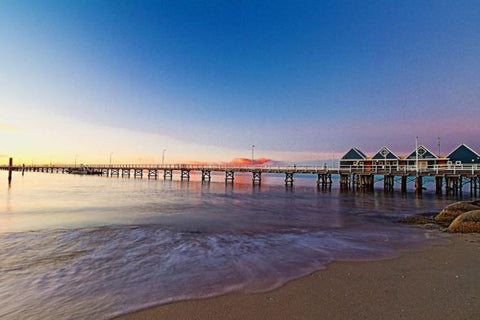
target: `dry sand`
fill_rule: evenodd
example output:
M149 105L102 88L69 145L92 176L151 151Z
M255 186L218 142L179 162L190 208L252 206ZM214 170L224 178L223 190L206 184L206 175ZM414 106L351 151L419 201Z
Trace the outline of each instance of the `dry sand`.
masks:
M403 252L401 257L389 260L361 262L336 262L328 265L326 269L288 283L282 287L266 293L233 293L213 298L177 302L136 312L119 318L132 320L149 319L320 319L460 319L480 320L480 234L457 234L449 237L451 244L431 247L427 245Z

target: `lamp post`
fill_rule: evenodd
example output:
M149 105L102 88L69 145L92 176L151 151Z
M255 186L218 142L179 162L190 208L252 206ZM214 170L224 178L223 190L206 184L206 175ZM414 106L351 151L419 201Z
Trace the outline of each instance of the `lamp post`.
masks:
M417 135L415 141L415 145L416 161L416 171L418 174L419 169L418 166L418 137Z
M162 168L164 165L165 155L166 149L163 149L162 154Z
M253 167L254 163L254 151L255 145L252 145L252 161L251 162Z
M441 152L441 143L439 135L437 138L438 152L438 157L442 157L440 156Z
M78 154L75 154L75 169L77 166L77 160Z
M384 168L386 171L387 166L386 168L386 165L387 152L385 149L384 152Z

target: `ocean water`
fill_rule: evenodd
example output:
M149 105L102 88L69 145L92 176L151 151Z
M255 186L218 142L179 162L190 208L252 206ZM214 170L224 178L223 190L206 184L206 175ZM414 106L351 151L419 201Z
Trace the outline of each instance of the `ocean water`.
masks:
M12 185L8 187L5 172L0 172L0 319L106 319L138 309L177 300L213 296L232 291L257 292L275 288L290 280L326 267L329 262L342 260L357 261L397 257L399 248L423 241L435 241L436 237L422 228L394 223L399 218L425 212L436 212L455 200L425 192L420 198L414 194L386 193L381 190L371 193L338 190L336 182L331 191L317 190L314 178L298 177L293 188L283 186L283 177L263 176L262 186L252 186L250 176L237 176L234 184L224 184L222 176L214 176L211 183L201 183L198 176L193 176L191 181L130 179L39 173L14 174Z

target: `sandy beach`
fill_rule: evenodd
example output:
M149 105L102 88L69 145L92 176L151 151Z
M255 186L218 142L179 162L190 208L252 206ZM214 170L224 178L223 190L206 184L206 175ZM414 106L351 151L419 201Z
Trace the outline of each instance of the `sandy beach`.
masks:
M449 244L432 246L423 244L417 247L404 250L399 258L378 261L356 262L336 262L328 265L326 269L318 271L305 277L292 281L281 287L272 291L263 293L234 293L212 298L177 302L140 311L117 318L124 320L159 319L436 319L480 319L480 234L455 234L447 237Z

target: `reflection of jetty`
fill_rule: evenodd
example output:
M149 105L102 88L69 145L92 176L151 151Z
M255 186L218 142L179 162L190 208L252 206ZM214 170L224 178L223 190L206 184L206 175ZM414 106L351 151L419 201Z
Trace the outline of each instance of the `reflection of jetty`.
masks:
M415 189L420 192L424 187L424 181L428 176L435 180L436 192L442 193L443 187L447 193L461 193L464 186L469 184L471 193L475 196L480 189L480 165L436 165L429 167L396 164L392 165L372 163L368 166L342 166L338 168L307 166L240 166L198 165L181 164L169 165L87 165L89 169L102 175L113 177L125 177L157 179L163 176L164 179L172 179L175 172L180 175L181 180L189 180L191 172L201 173L201 181L210 181L212 172L223 172L226 183L233 183L236 174L243 173L251 173L253 184L261 184L262 176L268 174L284 174L286 186L291 186L294 182L294 176L300 174L316 176L317 187L328 189L332 186L332 175L339 177L340 187L344 189L356 188L366 190L373 190L375 183L383 183L385 190L393 190L396 182L400 183L401 192L407 192L407 182L415 182ZM24 171L58 173L67 173L75 166L69 165L50 165L40 166L36 165L30 166L13 166L12 169L18 171ZM0 166L0 169L8 170L8 166Z

